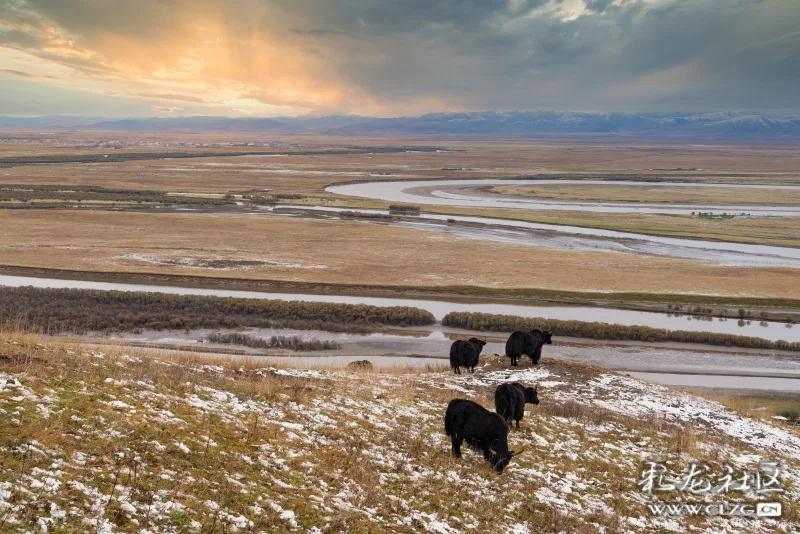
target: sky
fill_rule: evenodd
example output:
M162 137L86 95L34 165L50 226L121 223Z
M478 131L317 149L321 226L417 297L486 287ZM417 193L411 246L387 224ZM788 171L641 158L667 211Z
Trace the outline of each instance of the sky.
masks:
M0 0L0 115L33 116L53 114L112 117L186 116L190 115L277 116L352 114L375 116L405 116L448 111L637 111L641 112L742 111L787 115L800 114L800 0L135 0Z

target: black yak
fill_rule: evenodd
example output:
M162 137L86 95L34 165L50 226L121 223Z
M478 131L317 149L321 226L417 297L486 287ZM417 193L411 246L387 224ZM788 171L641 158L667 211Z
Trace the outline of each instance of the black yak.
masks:
M533 365L537 365L541 356L541 352L543 344L552 344L552 332L543 331L538 329L535 329L528 332L518 331L512 333L506 343L506 354L511 360L511 366L517 366L517 359L523 355L526 355L530 357Z
M478 364L480 352L487 343L474 337L467 341L461 340L457 340L451 345L450 354L450 362L455 374L461 374L460 367L463 367L474 373L474 367Z
M445 417L445 432L451 439L453 455L457 458L461 457L461 443L466 440L468 446L482 451L485 459L491 464L498 473L502 474L504 469L509 463L511 458L518 454L508 450L508 426L501 416L484 408L475 402L464 399L452 399L448 405Z
M501 415L510 427L511 421L515 421L517 429L519 427L519 422L524 416L524 405L527 403L539 405L537 387L526 387L518 381L512 383L505 383L498 386L495 392L495 402L496 412Z

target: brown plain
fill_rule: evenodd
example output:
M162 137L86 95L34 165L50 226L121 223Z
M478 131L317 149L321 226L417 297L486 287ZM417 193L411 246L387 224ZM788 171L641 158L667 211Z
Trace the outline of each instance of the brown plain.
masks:
M598 185L591 184L567 185L557 184L493 186L488 190L488 194L511 195L520 197L553 200L573 200L597 202L625 202L708 205L734 205L744 203L748 205L782 205L791 206L800 205L800 189L792 190L749 189L745 190L720 187L687 187L656 185L633 186L612 184Z
M375 224L344 221L319 221L236 215L164 214L95 211L27 210L0 210L0 256L4 265L53 268L86 271L161 273L327 283L437 287L454 285L511 288L542 288L583 291L687 293L790 298L800 298L800 278L795 269L726 267L697 261L668 259L599 252L575 252L488 242ZM217 261L262 262L241 270L224 270L179 264L187 260L194 262Z
M234 215L179 215L109 212L27 210L0 210L0 264L93 271L148 272L295 281L432 287L450 285L604 291L687 293L797 298L800 286L797 270L781 268L742 268L692 261L596 252L581 252L502 244L365 223L268 218ZM524 176L642 178L734 183L800 184L800 148L795 144L685 143L595 138L564 140L494 139L486 140L447 137L299 136L266 134L70 132L41 137L37 132L4 132L0 136L0 157L109 153L110 148L79 148L74 144L123 141L174 143L240 142L277 140L296 145L292 148L257 148L282 153L315 152L284 157L247 156L158 159L158 154L242 152L255 149L246 147L198 148L140 147L123 150L154 153L153 159L115 163L16 165L0 162L0 184L83 186L196 193L258 191L302 194L305 198L291 202L384 208L388 203L333 195L323 189L330 184L354 181L517 177ZM711 220L675 215L626 215L579 212L540 212L431 206L435 211L614 229L651 234L790 246L800 246L800 217L750 218ZM614 200L684 201L690 193L694 202L798 202L795 194L707 189L704 198L680 188L629 189L556 184L534 188L557 197ZM409 147L434 146L446 151L350 154L329 154L330 149L374 147ZM208 269L208 260L222 266L229 260L242 270Z
M737 183L797 183L800 169L800 151L796 145L695 144L651 141L590 139L578 140L540 140L512 139L474 140L443 137L366 137L278 136L259 134L140 134L92 132L92 139L98 140L207 142L223 140L232 142L280 140L289 143L330 147L314 149L315 154L284 157L247 156L190 158L83 164L22 165L0 168L0 184L99 186L112 188L196 192L220 192L268 189L272 191L324 195L324 186L356 180L386 180L511 177L542 174L629 175L715 181ZM0 156L40 155L103 154L110 150L55 147L38 143L0 143ZM334 148L383 147L408 147L433 145L451 152L410 152L338 155L324 153ZM139 148L129 150L145 152L217 152L246 151L241 147L227 149ZM61 135L68 140L88 136L86 132ZM298 152L300 148L267 150L283 153ZM685 169L703 169L690 172Z

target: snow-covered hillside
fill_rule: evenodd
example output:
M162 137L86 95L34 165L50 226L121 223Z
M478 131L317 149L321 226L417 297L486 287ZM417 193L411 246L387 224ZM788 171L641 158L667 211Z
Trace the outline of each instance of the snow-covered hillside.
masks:
M449 372L361 374L338 371L285 369L154 356L123 348L102 354L77 347L49 345L37 338L12 336L0 341L0 532L368 532L765 532L800 528L797 512L788 508L781 520L682 520L656 518L645 508L649 498L636 487L643 460L660 459L682 469L692 460L751 468L761 459L781 459L786 469L786 508L800 498L800 436L793 428L742 416L718 403L583 366L545 361L540 367L508 369L500 356L487 357L474 375L453 376ZM511 449L528 448L499 476L477 453L467 450L459 461L452 458L443 427L443 413L450 398L469 397L491 408L495 385L512 379L539 385L540 406L528 408L520 429L509 433Z

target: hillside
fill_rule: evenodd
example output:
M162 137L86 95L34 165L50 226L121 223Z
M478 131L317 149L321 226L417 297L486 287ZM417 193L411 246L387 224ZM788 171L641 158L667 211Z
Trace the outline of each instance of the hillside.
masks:
M510 370L499 356L485 357L475 375L452 376L451 372L398 370L377 374L265 367L252 363L200 360L119 347L103 353L20 334L0 334L0 529L4 532L401 532L707 532L787 532L800 527L800 516L794 504L800 496L800 433L767 417L750 419L715 402L591 368L543 360L541 367ZM643 459L663 459L682 469L691 459L753 468L760 459L781 458L786 468L783 520L658 519L646 510L647 498L636 486ZM470 397L489 407L496 384L513 379L539 383L540 406L529 407L521 428L509 435L511 449L527 448L501 476L496 475L477 453L467 450L461 460L453 460L443 428L443 412L451 397Z

